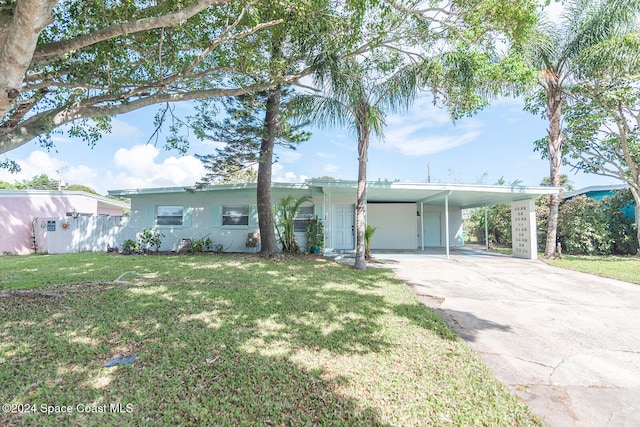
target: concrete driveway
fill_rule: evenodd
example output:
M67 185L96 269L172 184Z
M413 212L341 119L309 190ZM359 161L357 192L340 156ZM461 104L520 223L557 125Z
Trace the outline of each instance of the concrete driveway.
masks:
M375 258L394 270L401 279L407 282L424 303L436 310L479 355L498 380L506 384L551 426L640 426L640 286L549 266L540 261L531 261L470 251L454 253L449 261L445 257L415 253L391 254L373 254Z

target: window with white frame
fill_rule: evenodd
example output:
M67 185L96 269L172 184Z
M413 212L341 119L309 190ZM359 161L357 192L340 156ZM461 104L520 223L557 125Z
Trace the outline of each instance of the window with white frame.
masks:
M313 206L302 206L304 207L299 207L296 213L294 220L294 232L299 233L306 233L308 224L308 221L314 218L314 210Z
M249 223L249 206L231 207L223 206L222 211L222 226L247 226Z
M183 206L156 206L156 225L183 226L183 216L184 210Z

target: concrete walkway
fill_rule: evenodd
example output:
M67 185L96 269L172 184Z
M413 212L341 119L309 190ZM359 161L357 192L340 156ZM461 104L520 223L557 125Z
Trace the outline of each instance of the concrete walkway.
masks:
M374 254L374 258L394 270L401 279L407 282L424 303L435 309L479 355L498 380L506 384L551 426L640 426L640 286L553 267L538 261L519 260L509 257L467 251L463 253L453 253L449 261L441 255L427 255L416 253Z

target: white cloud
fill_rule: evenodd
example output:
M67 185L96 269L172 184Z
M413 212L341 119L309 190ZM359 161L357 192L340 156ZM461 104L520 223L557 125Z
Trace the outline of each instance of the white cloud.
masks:
M144 139L144 133L137 127L116 118L112 119L112 130L110 134L105 134L105 138L112 137L110 138L125 139L129 141L142 142Z
M425 155L447 150L469 142L478 136L480 132L472 128L478 126L469 122L463 127L458 127L459 131L452 135L450 130L452 122L446 111L433 105L430 96L425 94L417 98L411 109L405 113L389 116L387 120L387 126L384 131L384 142L380 145L372 145L373 149L393 150L407 156L414 156Z
M272 182L299 182L296 176L293 172L285 171L284 166L277 163L272 166Z
M279 162L284 163L295 163L299 161L302 157L303 156L301 153L294 151L289 150L285 150L283 151L278 153Z
M101 173L97 170L84 165L78 166L70 166L64 170L63 175L65 181L69 184L76 184L87 185L92 188L98 191L95 185L88 184L90 183L97 183L102 181ZM102 193L106 193L106 189Z
M405 112L387 116L387 129L409 126L416 126L423 128L439 127L451 124L451 119L448 113L443 109L433 105L431 96L425 94L418 97L409 110Z
M448 150L472 141L480 135L481 126L480 121L467 119L459 122L454 126L452 121L447 111L432 104L430 96L425 94L419 97L409 111L401 114L396 114L388 117L382 144L371 144L372 149L391 150L396 151L406 156L420 156Z
M321 169L323 173L327 174L331 174L336 172L340 169L339 168L337 165L333 164L325 164Z
M481 133L477 131L472 131L457 135L429 136L417 139L408 139L403 141L397 140L393 143L384 145L397 150L402 154L408 156L418 156L431 154L452 149L470 142L476 139Z
M111 173L110 186L114 189L183 186L191 186L205 175L206 171L203 165L199 160L192 156L175 157L171 156L159 163L156 159L161 152L156 147L149 145L137 145L129 149L120 148L115 154L114 158L116 165L120 168L125 169L125 172Z
M58 175L57 171L63 168L64 164L59 160L51 157L47 152L40 150L35 150L24 160L18 160L17 162L20 166L21 172L12 175L8 170L0 169L0 180L12 183L16 181L20 182L24 180L29 180L38 175L44 174L48 175L51 179L56 179Z
M335 158L336 157L334 153L318 152L316 152L314 156L327 159L331 158Z
M17 174L11 174L5 170L0 170L0 180L12 183L18 181L28 180L37 175L46 174L52 179L58 179L60 170L65 181L70 184L81 184L91 187L101 194L106 194L109 189L143 188L171 186L191 186L205 175L205 168L199 160L192 156L176 157L172 156L158 162L159 150L151 145L137 145L129 149L119 148L114 155L115 168L106 171L101 167L93 167L85 165L71 165L55 158L40 150L33 151L27 159L17 161L23 170Z

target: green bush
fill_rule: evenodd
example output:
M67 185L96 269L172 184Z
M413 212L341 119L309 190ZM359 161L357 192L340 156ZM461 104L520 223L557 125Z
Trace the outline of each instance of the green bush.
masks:
M365 259L370 260L371 258L371 240L377 228L367 224L365 228L364 239L365 237Z
M536 212L537 232L537 236L538 252L545 252L546 239L547 235L550 197L548 196L542 196L536 200L535 206Z
M599 201L581 195L566 201L560 206L558 217L558 237L564 251L575 254L600 255L611 254L612 240L608 227L608 221Z
M633 211L634 201L631 191L629 189L618 191L616 195L609 197L605 197L601 202L604 215L608 221L608 229L612 242L611 252L614 254L625 255L636 254L638 249L638 243L636 235L636 227L634 219L626 214Z
M282 252L290 254L300 254L300 249L295 237L294 230L296 213L300 206L311 199L309 196L303 196L296 198L290 195L289 196L282 198L275 207L275 215L277 223L276 230L278 234L280 242L282 245Z
M137 253L140 252L140 244L137 242L133 240L129 239L127 239L123 244L122 248L124 253L127 254Z
M504 245L511 245L512 238L511 221L511 206L508 204L487 207L487 216L488 224L487 228L489 240L489 243ZM474 233L479 243L485 243L485 208L474 209L467 223L470 233Z
M191 253L195 253L209 251L213 248L213 242L210 236L208 234L193 242L187 250Z
M308 220L307 225L306 237L307 241L307 252L312 253L318 250L321 250L324 246L324 231L322 222L318 217Z
M153 247L157 253L161 245L161 239L165 237L165 235L156 229L144 229L137 238L142 246L143 244L146 251Z
M618 254L622 255L635 254L638 249L635 221L628 214L634 203L633 196L629 190L624 190L611 197L606 197L601 202L581 195L562 202L559 208L558 225L558 239L564 252L573 254L602 255ZM511 245L511 220L510 205L499 205L487 208L489 243L494 244ZM549 210L549 196L542 196L536 202L538 250L542 252L545 249ZM465 228L476 235L479 243L484 243L484 208L474 210L469 218L465 220Z

